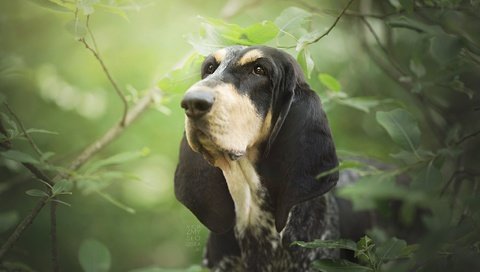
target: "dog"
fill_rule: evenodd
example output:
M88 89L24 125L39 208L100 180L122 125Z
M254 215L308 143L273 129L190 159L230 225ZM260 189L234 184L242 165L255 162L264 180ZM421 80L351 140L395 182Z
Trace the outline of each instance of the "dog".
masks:
M339 239L339 226L338 209L335 199L328 192L336 185L338 178L338 161L329 125L319 97L309 86L298 63L286 52L266 46L232 46L217 51L205 58L201 68L201 80L188 89L180 103L185 112L185 133L180 145L179 161L175 174L175 196L211 231L206 246L204 265L216 271L309 271L312 261L322 258L338 258L338 251L329 249L308 249L290 245L295 241L311 241L315 239Z

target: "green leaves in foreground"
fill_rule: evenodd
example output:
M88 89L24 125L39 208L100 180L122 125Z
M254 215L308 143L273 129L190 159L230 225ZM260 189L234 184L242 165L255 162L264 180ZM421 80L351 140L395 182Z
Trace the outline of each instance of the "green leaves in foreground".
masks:
M403 109L398 108L391 111L386 112L382 111L378 111L376 115L377 121L383 126L390 136L395 143L405 150L415 152L420 145L420 141L421 133L416 120L410 113Z
M111 264L111 256L109 251L107 247L98 241L92 239L88 239L83 241L80 247L78 254L78 258L83 271L88 272L105 272L110 270Z
M194 36L194 35L189 36L188 41L200 54L205 56L221 48L232 45L245 45L250 46L252 45L263 44L274 39L277 35L279 31L278 27L271 21L265 21L253 24L245 28L235 24L227 23L219 19L199 17L202 22L202 30L199 35Z
M330 259L324 259L315 261L311 266L319 271L328 272L336 272L353 271L357 272L374 271L383 271L382 267L387 267L397 260L409 258L417 248L416 245L410 245L409 247L405 241L394 237L387 240L381 243L376 244L370 237L364 236L357 242L345 239L333 240L316 240L312 242L304 242L298 241L291 244L307 248L316 248L343 249L353 251L358 263L354 263L346 260Z

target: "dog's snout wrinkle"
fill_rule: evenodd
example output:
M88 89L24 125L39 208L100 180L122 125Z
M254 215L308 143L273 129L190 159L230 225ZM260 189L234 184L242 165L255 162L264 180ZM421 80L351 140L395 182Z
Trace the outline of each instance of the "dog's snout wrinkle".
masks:
M215 100L215 96L212 92L205 90L200 89L188 91L181 102L181 106L185 111L186 115L190 118L197 119L203 116L210 111Z

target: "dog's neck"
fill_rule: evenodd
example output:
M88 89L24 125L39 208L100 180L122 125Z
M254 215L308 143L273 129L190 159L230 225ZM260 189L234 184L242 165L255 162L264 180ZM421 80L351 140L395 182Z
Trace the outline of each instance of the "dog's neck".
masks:
M271 206L269 199L268 193L265 188L261 183L260 179L252 162L248 157L243 157L235 161L228 161L228 165L221 168L225 177L230 194L234 202L236 217L236 230L240 235L248 228L253 226L274 227L274 221Z

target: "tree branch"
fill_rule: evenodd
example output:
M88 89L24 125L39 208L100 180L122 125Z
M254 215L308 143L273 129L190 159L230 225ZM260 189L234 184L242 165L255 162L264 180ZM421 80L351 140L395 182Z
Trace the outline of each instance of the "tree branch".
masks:
M115 139L134 121L143 113L154 100L154 97L160 95L160 90L156 89L152 89L141 99L137 103L128 113L126 116L124 126L121 122L111 128L99 139L89 146L72 162L68 168L72 171L78 170L86 161L96 154L107 145ZM25 230L33 221L47 202L51 200L51 196L44 196L40 200L34 208L22 221L15 229L0 249L0 262L4 257L5 255ZM35 176L49 183L53 184L61 178L68 178L70 174L64 175L57 175L53 180L49 179L46 175L42 175L40 170L38 170L35 166L28 164L24 164Z
M120 123L123 126L126 120L128 111L128 102L125 96L118 86L117 82L113 78L100 55L93 33L89 26L89 16L87 16L86 27L89 34L92 40L94 47L93 49L84 38L80 38L79 40L94 56L100 64L105 74L113 87L115 91L122 101L124 109L123 110L123 116Z
M8 111L14 118L16 122L20 127L24 135L29 143L37 154L37 155L42 156L43 153L42 152L34 142L33 140L27 132L23 124L20 119L10 107L8 104L9 103L4 102L4 105Z

